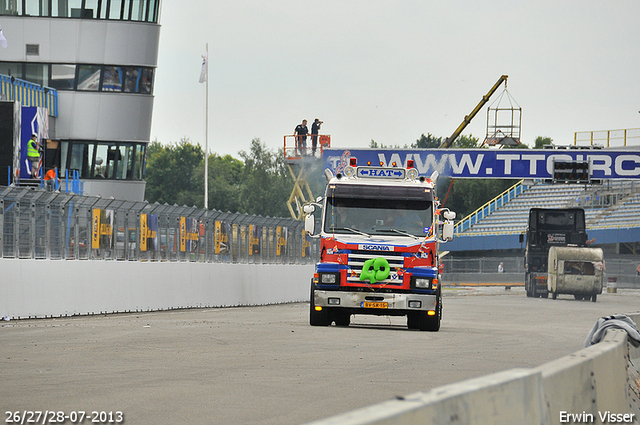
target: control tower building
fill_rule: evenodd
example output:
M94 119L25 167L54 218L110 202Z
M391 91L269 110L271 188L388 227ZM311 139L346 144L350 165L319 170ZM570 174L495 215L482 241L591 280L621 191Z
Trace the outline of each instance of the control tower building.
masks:
M152 115L154 78L157 62L160 27L160 0L0 0L0 24L8 44L6 48L0 48L0 74L57 90L58 94L58 115L49 120L46 151L51 163L51 151L62 178L74 174L82 182L84 194L136 201L144 200L145 187L144 174L146 153L149 141Z

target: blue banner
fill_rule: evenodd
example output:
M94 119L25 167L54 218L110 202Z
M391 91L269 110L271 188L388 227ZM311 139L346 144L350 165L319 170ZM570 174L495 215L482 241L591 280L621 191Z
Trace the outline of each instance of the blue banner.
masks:
M159 236L159 215L149 214L147 216L148 237L147 240L147 250L160 251Z
M26 107L22 106L22 118L21 122L22 126L21 130L20 165L20 171L19 178L23 179L34 178L38 178L40 175L40 169L37 170L37 175L31 176L31 163L27 157L27 146L32 134L40 134L37 116L37 107ZM36 139L40 142L41 138Z
M349 157L356 157L358 166L376 166L391 167L395 161L397 167L406 167L408 160L413 160L415 167L421 176L429 177L435 170L442 176L449 176L457 178L469 178L552 179L554 161L587 161L591 163L591 179L640 179L640 150L629 150L555 149L530 150L524 149L431 149L412 150L404 149L325 149L323 155L324 167L330 169L334 174L342 172L349 161Z

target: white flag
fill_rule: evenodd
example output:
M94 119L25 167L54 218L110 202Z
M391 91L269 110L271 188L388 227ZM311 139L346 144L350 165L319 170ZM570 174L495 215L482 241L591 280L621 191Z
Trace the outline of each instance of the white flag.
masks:
M7 48L8 44L6 39L3 34L1 26L0 27L0 46L4 48Z
M206 55L201 56L203 59L201 72L199 80L200 83L207 81L208 75L208 60Z

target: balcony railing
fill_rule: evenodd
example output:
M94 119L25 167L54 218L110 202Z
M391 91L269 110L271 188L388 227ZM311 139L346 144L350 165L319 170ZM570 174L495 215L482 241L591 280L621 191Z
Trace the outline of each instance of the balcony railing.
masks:
M22 80L9 76L0 74L0 92L1 100L12 101L19 101L24 106L28 106L43 107L47 108L50 116L54 117L58 117L58 97L57 90Z

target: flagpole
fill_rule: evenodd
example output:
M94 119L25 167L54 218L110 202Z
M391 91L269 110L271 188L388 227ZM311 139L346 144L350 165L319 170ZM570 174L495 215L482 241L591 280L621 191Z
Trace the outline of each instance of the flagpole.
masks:
M205 100L206 109L205 116L205 162L204 185L205 189L204 198L204 208L208 210L208 92L209 94L208 85L208 43L206 43L206 59L207 63L206 68L206 74L205 89L206 93Z

